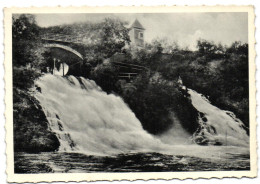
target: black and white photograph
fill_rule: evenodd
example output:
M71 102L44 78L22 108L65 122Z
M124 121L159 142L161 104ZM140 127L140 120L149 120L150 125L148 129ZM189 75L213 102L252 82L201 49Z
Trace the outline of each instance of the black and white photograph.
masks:
M152 173L174 172L178 177L178 173L209 172L227 171L227 177L229 171L253 171L252 163L251 142L252 129L255 125L251 107L250 94L250 72L249 13L251 9L247 7L246 11L163 12L109 13L68 13L64 12L50 13L11 13L11 30L11 62L12 106L12 144L13 174L18 175L65 173Z

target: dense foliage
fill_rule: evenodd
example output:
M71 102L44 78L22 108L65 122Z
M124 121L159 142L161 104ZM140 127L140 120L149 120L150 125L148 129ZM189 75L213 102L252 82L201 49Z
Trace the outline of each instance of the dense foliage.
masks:
M239 42L235 42L229 47L204 40L198 40L197 45L198 51L193 51L179 48L176 43L166 44L164 40L158 40L146 45L145 49L128 50L125 54L126 56L125 62L142 65L148 68L151 74L147 75L141 75L135 80L132 83L134 90L129 93L120 92L117 86L111 85L110 91L115 90L122 96L141 121L145 129L153 133L159 133L170 126L170 115L169 113L174 106L179 106L174 111L176 116L182 119L182 123L186 129L191 129L191 131L197 126L196 121L196 114L193 108L189 106L184 101L183 96L179 96L181 90L175 86L179 85L175 82L181 77L185 86L203 94L208 97L212 104L222 109L234 112L244 123L249 128L249 104L248 61L248 44L243 44ZM149 81L157 71L160 75L160 81L151 84ZM98 82L102 87L105 83L107 89L109 86L106 81ZM191 112L187 117L182 118L182 112ZM166 81L166 83L173 82L172 88L161 81ZM121 85L124 91L128 91L125 85ZM191 122L185 126L185 121ZM178 108L184 110L178 112Z
M149 72L149 74L145 72L138 77L132 82L131 87L136 89L134 90L129 90L125 85L122 93L119 93L129 105L138 118L142 123L144 129L151 133L156 134L160 134L166 131L175 123L181 122L182 126L189 132L192 133L196 130L198 126L197 119L197 112L195 108L191 105L191 102L186 91L181 89L180 85L176 81L172 81L166 80L157 72Z
M148 45L149 51L144 49L139 51L135 54L136 58L132 59L131 62L138 63L142 63L153 71L160 72L163 77L167 80L172 81L176 80L181 77L185 86L194 90L207 96L212 103L218 107L225 110L229 110L233 112L244 122L247 127L249 126L249 105L248 60L248 44L243 44L239 42L235 42L230 47L214 44L213 42L209 42L205 40L198 40L197 46L198 50L196 51L192 51L185 49L181 49L174 44L172 48L169 51L169 47L164 48L163 44L159 42L155 42L151 45Z

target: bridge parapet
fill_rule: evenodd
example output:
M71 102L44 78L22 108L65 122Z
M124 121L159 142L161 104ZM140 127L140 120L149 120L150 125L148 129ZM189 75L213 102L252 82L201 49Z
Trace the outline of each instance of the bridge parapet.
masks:
M82 33L82 35L73 36L75 35L63 34L47 33L45 34L43 34L41 38L43 40L49 41L64 42L78 44L84 44L83 39L84 41L85 37Z

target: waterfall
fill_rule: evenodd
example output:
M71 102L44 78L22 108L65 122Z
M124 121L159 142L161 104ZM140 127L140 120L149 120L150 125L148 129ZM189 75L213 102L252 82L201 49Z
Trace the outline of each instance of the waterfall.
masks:
M99 154L103 155L130 152L141 152L145 151L154 152L169 152L172 154L184 154L210 157L209 152L217 148L204 150L207 148L193 144L201 139L209 144L218 142L222 145L235 146L248 146L248 137L245 131L242 127L242 123L233 113L219 109L211 104L206 98L192 90L188 90L194 107L200 112L200 128L193 135L194 142L192 142L192 135L187 133L172 111L173 126L166 132L159 136L154 136L145 131L133 112L129 108L120 97L112 94L108 94L101 89L94 81L86 79L82 77L78 78L71 76L64 77L47 74L38 79L35 84L42 90L35 92L35 96L39 101L47 117L51 131L55 132L61 144L59 151L72 151L83 152L89 154Z
M162 143L144 130L135 115L128 107L121 98L112 94L108 94L102 91L100 87L96 85L94 81L83 78L82 77L78 79L73 76L69 76L65 78L48 74L36 81L36 85L40 87L41 91L36 94L36 97L40 102L50 123L50 127L57 135L61 143L60 151L70 151L77 150L92 154L98 153L103 154L118 153L128 151L162 150Z
M233 112L222 110L212 105L209 100L202 95L193 90L189 89L188 92L191 96L192 105L200 112L199 119L200 128L193 134L195 142L202 144L219 144L229 146L249 146L249 138L244 128L243 127L244 125L241 120L237 119Z

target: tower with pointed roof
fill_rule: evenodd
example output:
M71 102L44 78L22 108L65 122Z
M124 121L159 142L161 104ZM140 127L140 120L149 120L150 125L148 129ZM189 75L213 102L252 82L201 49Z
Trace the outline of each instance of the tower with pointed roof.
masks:
M144 47L144 33L145 29L137 19L136 19L132 25L131 25L129 34L132 46L133 45L139 47Z

